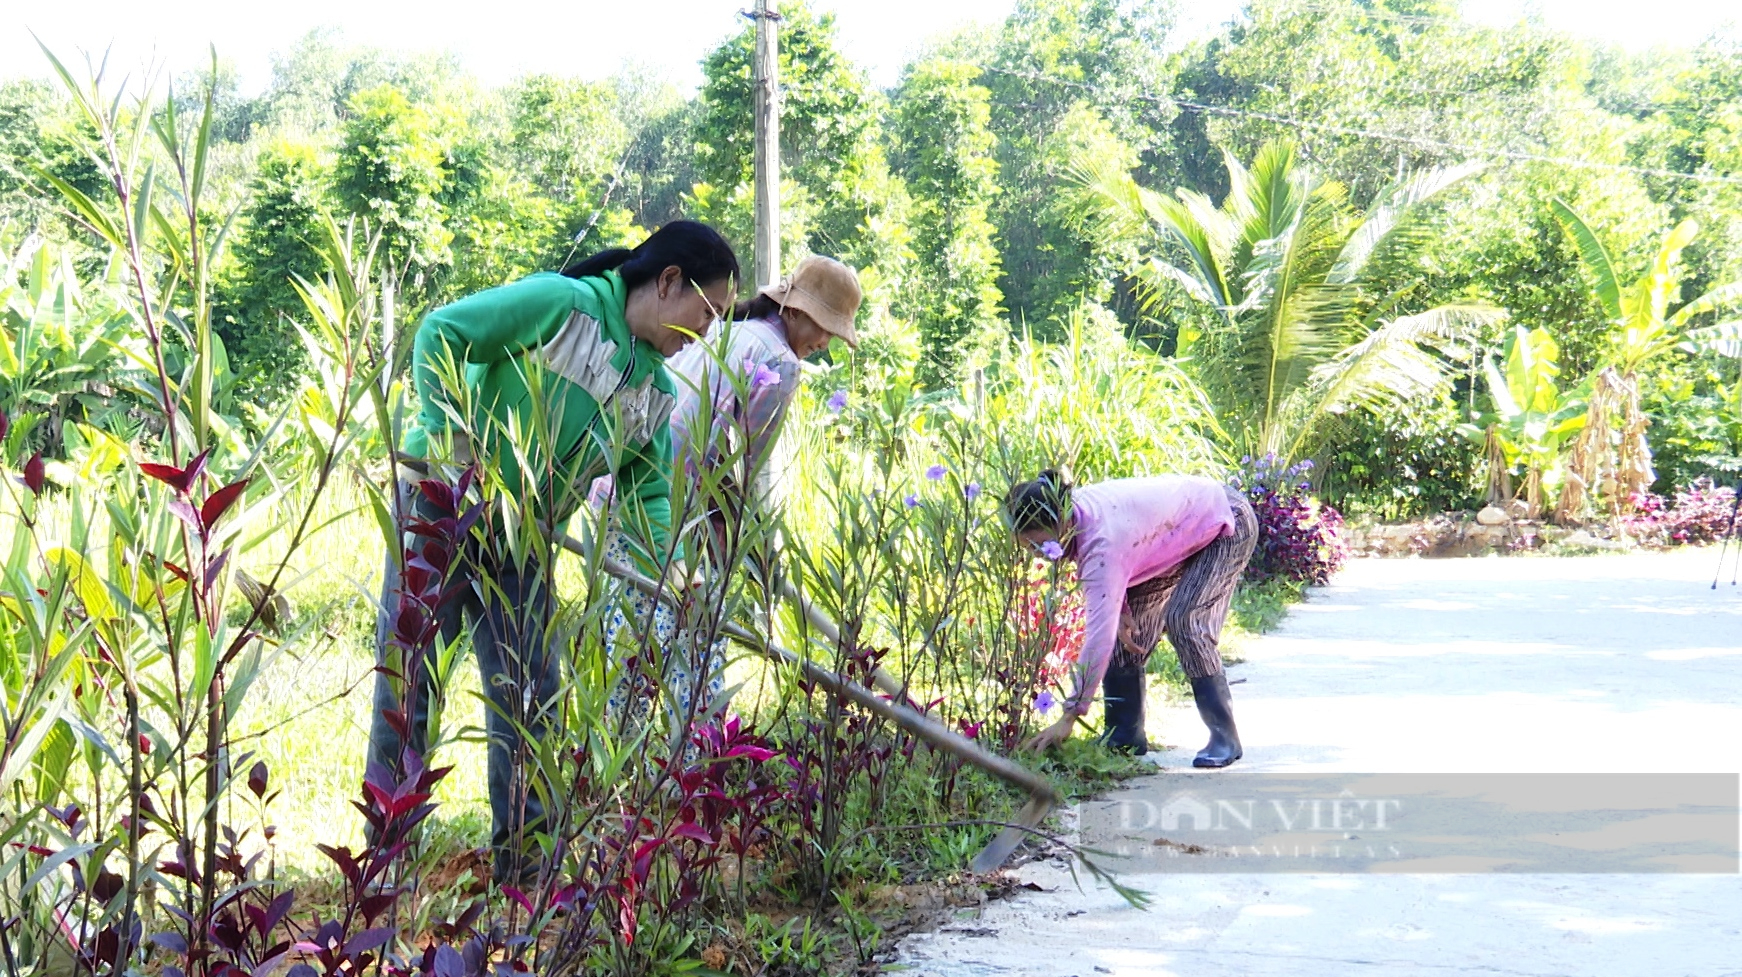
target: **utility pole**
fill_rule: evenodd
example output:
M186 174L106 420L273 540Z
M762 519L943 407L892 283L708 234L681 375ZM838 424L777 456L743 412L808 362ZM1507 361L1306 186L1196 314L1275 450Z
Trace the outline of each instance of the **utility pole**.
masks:
M756 26L753 63L755 232L754 255L756 286L760 288L777 282L780 277L780 181L779 128L780 98L778 74L778 12L770 8L769 0L756 0L754 12L750 14Z

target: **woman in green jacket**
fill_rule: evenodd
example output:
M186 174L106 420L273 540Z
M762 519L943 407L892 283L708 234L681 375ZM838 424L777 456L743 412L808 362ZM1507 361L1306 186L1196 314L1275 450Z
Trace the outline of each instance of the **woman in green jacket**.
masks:
M412 519L439 518L416 490L418 459L475 464L490 505L462 559L453 594L440 613L441 645L451 644L467 621L487 696L488 772L495 874L498 881L520 880L533 868L520 857L543 822L542 804L526 785L519 728L546 724L558 689L558 664L548 652L545 633L555 610L545 559L506 539L501 528L531 518L562 527L600 474L615 475L625 529L651 552L664 549L669 535L671 458L668 419L676 394L664 363L730 306L740 269L731 247L715 230L694 221L668 223L636 248L607 250L557 273L542 273L478 293L428 313L416 333L411 367L420 410L405 436L402 454L413 461L400 475L401 495ZM425 749L431 661L405 662L393 638L395 622L414 602L402 592L401 561L390 553L377 638L378 668L368 761L400 779L403 748Z

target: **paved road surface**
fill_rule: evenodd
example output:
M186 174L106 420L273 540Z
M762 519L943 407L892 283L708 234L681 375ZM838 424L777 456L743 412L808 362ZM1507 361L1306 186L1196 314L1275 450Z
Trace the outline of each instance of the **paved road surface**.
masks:
M1205 735L1188 703L1151 717L1151 734L1179 747L1158 757L1171 779L1266 772L1742 772L1742 588L1709 589L1717 554L1697 552L1588 558L1356 561L1249 651L1249 662L1231 669L1246 758L1231 771L1191 774L1188 762ZM1352 975L1466 974L1589 977L1742 976L1742 875L1321 874L1145 875L1132 879L1155 898L1151 912L1135 912L1107 889L1078 890L1061 863L1040 862L1019 871L1045 889L903 944L900 962L912 973L942 977L1142 975Z

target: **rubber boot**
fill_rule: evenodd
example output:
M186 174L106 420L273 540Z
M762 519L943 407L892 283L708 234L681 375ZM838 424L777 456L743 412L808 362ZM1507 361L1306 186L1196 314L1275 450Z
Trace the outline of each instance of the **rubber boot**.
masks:
M1209 743L1194 759L1193 766L1200 768L1218 768L1225 767L1240 759L1243 755L1232 712L1231 693L1224 673L1208 677L1192 679L1191 684L1200 716L1210 731L1211 737Z
M1145 708L1146 674L1143 664L1114 664L1109 665L1102 684L1105 724L1103 742L1113 751L1141 756L1149 752L1144 722Z

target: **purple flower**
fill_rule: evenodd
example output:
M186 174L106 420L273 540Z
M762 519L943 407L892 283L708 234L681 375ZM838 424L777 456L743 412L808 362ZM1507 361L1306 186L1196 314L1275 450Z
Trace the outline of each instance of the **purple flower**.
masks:
M965 489L965 495L967 500L971 502L977 499L982 493L982 489L978 482L968 484Z
M935 481L939 481L943 479L948 472L947 467L941 464L934 464L927 469L925 476L928 480Z
M766 364L756 364L750 379L750 385L752 389L758 389L779 384L781 380L780 373ZM746 363L747 368L750 363Z
M1054 697L1050 691L1042 691L1035 699L1033 705L1034 709L1038 712L1044 714L1050 713L1056 704Z
M1047 540L1040 548L1041 554L1047 559L1055 562L1063 557L1064 553L1062 546L1055 540Z
M826 405L830 412L838 415L847 405L849 399L845 390L838 390L828 398Z
M907 495L903 500L904 505L910 509L916 508L921 504L917 493Z

